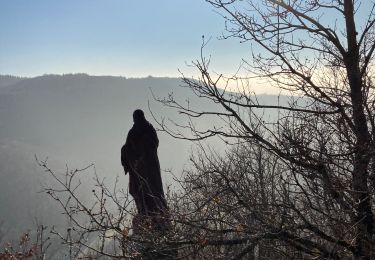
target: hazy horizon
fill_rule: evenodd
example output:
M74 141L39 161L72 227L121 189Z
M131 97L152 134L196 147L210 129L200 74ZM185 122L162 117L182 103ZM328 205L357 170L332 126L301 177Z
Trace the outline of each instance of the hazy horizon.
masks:
M157 78L181 78L181 76L166 76L160 75L162 76L157 75L137 76L132 77L132 76L121 75L101 74L91 74L83 72L72 72L68 73L48 73L33 75L28 76L11 74L1 74L0 72L0 76L5 76L23 78L33 78L47 76L57 76L76 75L84 75L96 77L118 77L130 79L132 78L137 79L150 78L148 77Z

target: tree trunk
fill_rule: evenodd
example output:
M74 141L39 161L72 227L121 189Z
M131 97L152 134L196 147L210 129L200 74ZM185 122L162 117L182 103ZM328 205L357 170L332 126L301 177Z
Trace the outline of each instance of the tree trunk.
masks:
M364 110L363 91L363 82L360 70L360 66L359 49L357 41L357 34L354 19L354 8L352 0L345 0L344 4L347 35L348 50L344 59L350 87L350 93L352 105L352 114L356 139L355 154L352 177L352 183L353 195L356 203L356 217L355 221L357 234L355 244L355 255L356 259L370 259L372 248L373 220L370 197L368 186L368 169L370 158L368 153L370 142L370 136L367 124Z

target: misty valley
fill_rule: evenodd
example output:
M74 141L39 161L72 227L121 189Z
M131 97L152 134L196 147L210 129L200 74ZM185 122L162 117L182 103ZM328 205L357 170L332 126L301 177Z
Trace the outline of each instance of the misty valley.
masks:
M97 172L110 185L119 175L121 185L126 188L128 181L123 172L120 161L120 149L132 124L132 111L137 108L142 108L150 121L157 129L157 124L152 117L159 119L163 117L177 121L186 120L174 111L166 108L156 101L156 97L163 98L172 92L178 99L187 100L200 108L212 109L209 104L195 97L188 89L181 87L182 81L176 78L156 78L152 77L136 79L120 77L98 76L89 76L85 74L62 75L47 75L34 78L23 78L11 76L0 76L0 173L2 177L0 184L2 192L0 199L1 217L0 221L3 241L18 239L19 235L28 230L33 230L38 222L45 225L61 227L69 225L58 206L42 190L45 185L53 185L50 178L36 162L36 158L43 160L47 158L51 167L62 174L67 169L82 168L93 163ZM183 169L189 165L189 155L194 149L193 143L173 138L164 132L159 132L160 144L159 155L165 187L174 188L174 175L180 176ZM84 199L90 200L91 175L88 179L83 179L81 195ZM210 143L219 150L224 148L218 139ZM271 99L265 95L264 99Z

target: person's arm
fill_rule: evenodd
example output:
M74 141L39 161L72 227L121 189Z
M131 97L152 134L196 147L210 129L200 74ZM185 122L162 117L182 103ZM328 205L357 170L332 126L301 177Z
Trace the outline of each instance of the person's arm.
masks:
M126 157L126 144L124 144L121 149L121 163L124 169L125 175L129 172L130 168Z
M132 129L128 132L128 133L125 144L122 146L121 151L121 161L122 165L124 168L125 174L126 174L130 171L132 166L131 164L134 160L134 151L133 147L131 143L134 135Z
M159 142L159 140L155 129L150 123L151 135L151 139L152 145L156 148L158 148Z

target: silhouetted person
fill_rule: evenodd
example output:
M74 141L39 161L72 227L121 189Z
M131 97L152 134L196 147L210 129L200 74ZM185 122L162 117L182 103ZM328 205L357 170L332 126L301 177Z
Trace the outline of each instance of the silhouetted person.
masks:
M121 160L126 175L129 171L129 192L135 201L138 212L138 218L149 218L154 229L165 229L168 221L166 221L168 211L163 189L157 150L159 142L155 128L146 120L142 110L135 110L133 114L134 125L128 133L125 145L121 148Z

